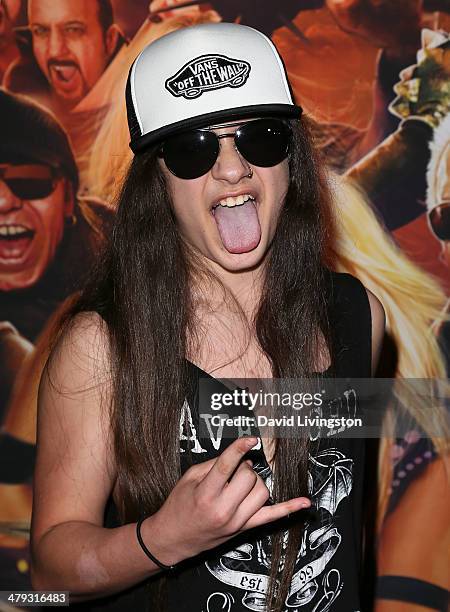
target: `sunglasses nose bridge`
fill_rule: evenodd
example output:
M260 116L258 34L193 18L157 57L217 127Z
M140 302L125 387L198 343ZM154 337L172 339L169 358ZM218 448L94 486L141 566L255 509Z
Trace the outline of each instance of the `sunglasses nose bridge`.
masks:
M0 214L5 213L12 209L16 209L21 208L22 204L22 200L15 194L7 183L3 179L0 174Z
M219 151L220 149L220 140L222 139L229 138L233 138L233 145L235 150L238 151L235 140L236 132L231 132L233 133L226 133L218 135L219 134L215 134L216 137L219 142Z
M240 152L234 140L236 132L217 135L216 136L219 143L219 150L217 158L212 170L213 175L216 178L224 178L230 182L237 182L243 177L248 175L249 171L249 164ZM226 138L233 138L232 149L227 147L223 147L220 141Z
M219 145L218 158L221 154L222 149L222 145L221 140L223 139L232 138L233 140L232 145L236 155L238 155L241 160L243 159L243 158L236 144L235 137L236 133L234 132L232 133L227 133L219 135L216 134L217 140L218 138Z

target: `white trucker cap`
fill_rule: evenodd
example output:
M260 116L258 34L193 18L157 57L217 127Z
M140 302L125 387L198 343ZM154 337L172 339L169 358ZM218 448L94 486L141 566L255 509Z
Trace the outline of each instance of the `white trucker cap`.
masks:
M178 132L223 121L248 117L265 116L299 117L302 111L301 107L294 103L281 57L270 39L259 31L247 26L231 23L209 23L187 27L171 32L148 45L136 59L130 69L126 90L127 115L131 139L130 146L133 151L137 152Z

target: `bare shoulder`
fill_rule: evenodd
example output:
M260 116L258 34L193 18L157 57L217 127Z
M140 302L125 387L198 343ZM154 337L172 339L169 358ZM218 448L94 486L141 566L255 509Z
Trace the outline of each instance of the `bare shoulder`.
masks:
M104 505L116 479L112 448L112 439L109 419L112 390L107 331L106 325L97 313L88 312L77 315L51 354L40 381L38 397L37 440L37 454L34 478L33 521L33 537L37 539L54 525L71 520L83 520L102 525Z
M372 375L374 374L377 366L380 354L384 336L386 323L386 317L384 308L380 300L369 289L365 288L368 296L371 311L372 331Z
M72 405L78 409L80 400L86 406L90 403L86 400L91 396L93 408L99 398L99 392L105 393L111 381L111 371L109 355L109 343L106 323L96 312L84 312L76 315L71 322L52 350L41 377L38 396L38 404L40 411L57 409L52 400L57 400L61 411L67 416Z
M64 334L59 340L51 354L47 370L57 375L72 374L69 380L76 376L86 376L88 372L102 374L109 369L109 343L106 323L98 313L89 311L80 313L75 316Z

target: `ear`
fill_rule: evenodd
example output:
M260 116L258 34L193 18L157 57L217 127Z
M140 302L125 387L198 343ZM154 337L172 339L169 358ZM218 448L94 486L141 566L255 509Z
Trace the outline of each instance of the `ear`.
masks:
M65 177L63 177L64 185L64 216L67 217L72 215L74 211L74 191L72 183Z
M115 50L119 39L120 31L116 24L112 24L108 29L105 36L105 44L106 50L108 57L111 57Z

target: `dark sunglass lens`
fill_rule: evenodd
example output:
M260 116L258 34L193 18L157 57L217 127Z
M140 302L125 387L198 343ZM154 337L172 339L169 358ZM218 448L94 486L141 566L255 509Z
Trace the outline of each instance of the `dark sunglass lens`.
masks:
M174 136L165 141L163 149L163 158L169 170L175 175L180 178L187 179L191 179L199 177L207 173L213 166L217 158L219 150L219 144L215 135L210 132L199 130L195 130Z
M450 203L446 203L438 206L429 211L428 215L431 227L437 238L441 240L450 240Z
M290 130L288 126L280 120L274 119L261 119L246 123L243 127L238 129L235 139L236 145L239 151L245 158L249 162L257 166L266 167L270 167L276 165L285 159L288 153L290 137Z
M42 199L47 197L54 191L55 185L54 181L51 179L16 178L8 179L4 178L5 181L12 192L19 198L26 200Z

